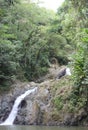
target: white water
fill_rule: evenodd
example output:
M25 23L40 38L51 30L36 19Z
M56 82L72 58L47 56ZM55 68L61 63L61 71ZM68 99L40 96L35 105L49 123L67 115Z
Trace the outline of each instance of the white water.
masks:
M70 68L66 68L66 75L69 75L70 77L71 73Z
M7 119L2 123L0 125L12 125L16 117L18 111L18 107L21 102L24 98L30 94L35 92L37 89L37 87L36 87L32 89L27 91L23 94L20 96L16 98L18 99L16 99L12 109Z

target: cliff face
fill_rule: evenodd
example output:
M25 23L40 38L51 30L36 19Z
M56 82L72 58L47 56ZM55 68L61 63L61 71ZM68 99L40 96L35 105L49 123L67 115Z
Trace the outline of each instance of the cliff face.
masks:
M24 92L28 90L37 86L38 88L38 90L36 94L32 94L28 96L23 100L19 106L19 110L16 118L14 123L17 124L28 124L26 125L33 124L37 124L37 125L39 124L48 125L50 120L50 114L52 110L51 103L52 96L50 90L51 85L50 85L52 82L52 86L54 82L52 81L45 81L43 82L38 84L38 83L31 82L29 83L23 83L19 82L13 85L12 90L9 90L11 91L7 93L9 94L3 94L0 99L0 121L3 122L8 116L11 110L13 105L16 98Z
M23 93L28 90L35 87L38 87L38 89L36 93L35 94L31 94L24 99L19 106L19 110L16 118L14 122L14 124L29 125L86 125L88 124L87 122L88 120L87 111L86 111L82 108L76 112L72 112L68 110L68 97L70 96L68 96L71 92L72 86L71 88L70 78L67 76L64 77L58 80L52 79L49 78L44 81L40 83L28 82L23 83L19 81L18 81L14 84L13 84L12 88L9 92L5 94L5 93L0 96L0 122L3 122L8 116L11 110L13 105L16 98Z

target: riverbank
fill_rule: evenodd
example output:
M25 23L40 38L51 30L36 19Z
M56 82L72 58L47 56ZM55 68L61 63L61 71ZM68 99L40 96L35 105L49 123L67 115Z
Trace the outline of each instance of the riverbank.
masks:
M1 125L0 130L4 129L2 130L8 130L6 129L11 130L25 130L23 129L30 130L42 130L40 129L45 130L87 130L88 128L86 127L65 127L51 126L25 126L19 125L16 125L12 126L2 126Z

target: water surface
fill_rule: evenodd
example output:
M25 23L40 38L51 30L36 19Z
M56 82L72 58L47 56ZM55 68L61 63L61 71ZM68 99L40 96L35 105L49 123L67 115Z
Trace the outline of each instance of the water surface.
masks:
M65 127L51 126L19 126L14 125L10 126L0 126L0 130L88 130L88 127Z

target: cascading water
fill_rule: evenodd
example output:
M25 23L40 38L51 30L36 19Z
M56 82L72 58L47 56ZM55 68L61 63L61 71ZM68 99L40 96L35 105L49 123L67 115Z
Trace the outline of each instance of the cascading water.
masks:
M66 68L66 75L69 75L70 77L71 73L70 68Z
M30 94L35 92L37 89L37 87L36 87L32 89L27 91L23 94L20 96L16 98L18 99L16 99L12 109L7 119L2 123L0 125L12 125L16 117L18 111L18 107L21 102L24 98Z

